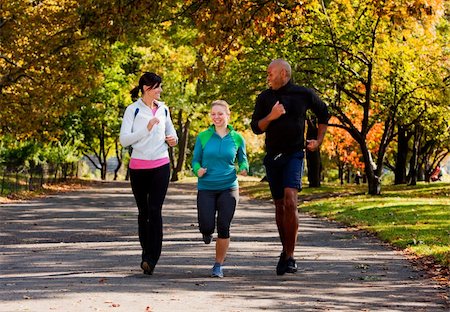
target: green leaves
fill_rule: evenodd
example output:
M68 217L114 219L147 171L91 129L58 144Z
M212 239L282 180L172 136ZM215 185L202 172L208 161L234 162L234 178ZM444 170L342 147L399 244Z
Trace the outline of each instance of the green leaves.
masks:
M163 98L169 106L179 129L189 123L191 137L209 122L205 115L212 100L222 98L231 104L233 125L239 130L247 129L256 96L265 86L267 64L273 59L283 57L291 63L295 82L315 89L328 103L340 122L357 142L361 143L366 156L372 153L381 171L384 154L390 152L396 126L420 125L425 131L424 139L434 138L442 145L448 146L448 100L448 81L449 55L448 22L442 15L444 10L442 1L357 1L349 0L327 1L241 1L154 1L45 0L41 1L3 1L0 6L0 136L13 132L18 140L35 138L42 142L53 142L75 134L79 128L88 146L96 146L99 127L103 127L104 134L112 140L117 133L121 114L130 100L128 93L144 70L156 72L163 76ZM64 123L67 116L80 123L73 125ZM380 142L363 144L373 138L384 139Z

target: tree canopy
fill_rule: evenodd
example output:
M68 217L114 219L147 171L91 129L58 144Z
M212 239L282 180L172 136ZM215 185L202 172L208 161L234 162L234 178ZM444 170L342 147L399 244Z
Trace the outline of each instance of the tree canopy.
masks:
M448 119L449 65L449 1L437 0L366 1L348 0L323 1L315 0L302 1L198 0L145 1L53 0L19 1L5 0L0 5L0 136L22 141L35 140L44 144L60 141L76 143L81 153L101 155L103 160L112 155L123 156L123 151L116 141L121 113L131 100L128 93L144 70L158 72L164 79L163 96L171 108L171 113L183 144L174 150L179 163L174 165L181 171L192 147L192 137L209 122L205 115L212 100L222 98L231 104L233 125L242 132L247 130L256 95L265 88L267 64L274 58L284 58L291 63L295 82L315 89L328 104L334 116L333 126L341 129L329 131L330 142L341 142L333 148L323 148L335 159L345 160L354 168L363 167L369 181L369 193L379 193L380 180L384 167L406 169L406 160L400 160L401 152L407 150L412 168L433 167L449 153ZM102 140L104 149L100 154L98 149ZM260 147L254 146L255 153L260 153ZM255 140L248 132L249 141Z

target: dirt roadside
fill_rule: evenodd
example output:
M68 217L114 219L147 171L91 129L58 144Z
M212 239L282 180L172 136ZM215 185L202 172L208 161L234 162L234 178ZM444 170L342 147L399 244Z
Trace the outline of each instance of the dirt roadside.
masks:
M428 278L425 273L412 267L400 252L395 251L373 238L329 222L301 214L299 242L296 254L299 271L296 275L275 276L275 267L280 250L272 205L269 201L258 201L242 198L231 229L232 241L225 268L225 279L214 279L209 277L214 255L214 244L204 245L197 230L195 184L174 183L170 186L163 212L165 228L162 256L153 276L144 276L139 268L140 249L137 237L137 211L127 182L96 183L91 187L31 200L0 205L0 311L263 311L449 311L449 289Z

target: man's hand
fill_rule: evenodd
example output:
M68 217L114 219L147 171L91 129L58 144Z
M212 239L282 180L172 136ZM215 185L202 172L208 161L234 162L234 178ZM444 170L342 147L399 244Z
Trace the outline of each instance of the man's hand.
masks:
M306 140L307 144L306 146L307 150L311 151L315 151L318 150L323 141L327 128L327 124L319 124L318 127L318 132L317 139Z
M310 151L312 152L318 150L318 149L320 145L318 141L316 140L306 140L307 144L306 148Z
M272 108L270 113L264 118L258 121L258 126L261 131L264 132L272 121L277 119L282 115L286 113L286 111L283 105L278 100Z
M280 116L286 113L286 111L283 105L284 104L279 103L279 101L277 101L274 106L273 105L270 115L269 113L269 118L271 121L274 120L278 119Z

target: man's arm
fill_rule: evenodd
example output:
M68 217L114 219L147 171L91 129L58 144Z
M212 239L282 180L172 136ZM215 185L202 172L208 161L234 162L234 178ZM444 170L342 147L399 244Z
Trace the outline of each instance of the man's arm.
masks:
M315 151L319 148L323 141L328 125L326 124L319 124L318 126L318 130L317 139L315 140L307 140L307 149L310 151Z
M263 132L265 132L267 128L272 121L277 119L282 115L286 113L285 109L283 105L277 101L274 106L273 106L271 111L267 116L262 119L258 121L258 125L259 129Z

